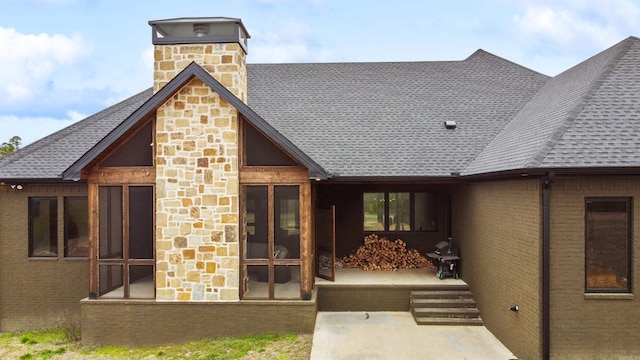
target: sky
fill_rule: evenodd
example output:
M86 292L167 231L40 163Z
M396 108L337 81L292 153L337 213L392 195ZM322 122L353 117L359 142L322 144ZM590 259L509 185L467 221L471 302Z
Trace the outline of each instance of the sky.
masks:
M423 61L464 60L479 48L544 74L554 76L630 36L640 36L640 0L317 0L199 0L177 1L155 0L0 0L0 143L8 141L12 136L20 136L24 146L152 86L153 76L151 30L147 21L172 18L221 16L241 18L250 35L247 63Z

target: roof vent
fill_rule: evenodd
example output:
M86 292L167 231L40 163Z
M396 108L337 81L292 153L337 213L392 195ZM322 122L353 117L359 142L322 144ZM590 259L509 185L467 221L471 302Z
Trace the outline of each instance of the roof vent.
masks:
M444 123L446 129L456 129L457 123L456 125L456 121L452 120L445 120Z

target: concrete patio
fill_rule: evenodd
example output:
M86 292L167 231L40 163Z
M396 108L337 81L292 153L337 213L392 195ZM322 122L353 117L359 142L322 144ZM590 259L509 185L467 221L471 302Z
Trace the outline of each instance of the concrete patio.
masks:
M311 356L311 360L390 359L449 359L508 360L516 357L483 326L418 326L409 312L318 312L316 321Z

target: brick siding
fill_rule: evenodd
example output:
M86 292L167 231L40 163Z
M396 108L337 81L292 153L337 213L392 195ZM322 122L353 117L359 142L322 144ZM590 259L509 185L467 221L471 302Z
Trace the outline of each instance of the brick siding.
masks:
M486 327L493 333L517 356L524 359L541 359L541 224L541 193L540 182L536 179L472 183L459 187L453 197L453 238L461 248L461 276L471 287ZM521 308L518 313L508 310L515 303Z
M636 178L602 178L564 179L556 179L553 184L551 195L551 334L551 354L553 359L620 358L640 358L640 302L634 295L612 296L593 299L584 294L585 267L585 213L584 207L585 197L633 197L633 272L632 280L635 284L640 278L639 264L640 242L638 238L640 231L640 181Z
M70 258L63 258L63 200L64 196L86 196L86 186L80 185L33 185L25 184L21 191L13 190L7 185L0 185L0 250L0 331L13 331L53 327L59 324L64 316L79 324L80 316L80 300L88 296L88 284L89 278L88 259ZM32 196L58 197L58 258L37 259L28 257L28 199Z

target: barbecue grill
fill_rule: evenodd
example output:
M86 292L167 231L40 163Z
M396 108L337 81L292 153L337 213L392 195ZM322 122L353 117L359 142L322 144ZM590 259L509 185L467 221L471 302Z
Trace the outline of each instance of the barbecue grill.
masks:
M430 260L437 270L436 272L436 276L443 280L446 277L452 277L457 279L459 276L457 270L458 263L460 259L458 249L452 245L452 239L450 236L447 241L442 241L436 244L436 249L434 252L425 254L429 260Z

